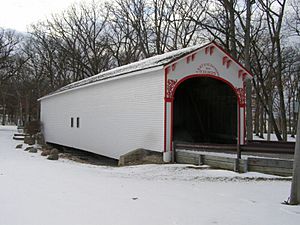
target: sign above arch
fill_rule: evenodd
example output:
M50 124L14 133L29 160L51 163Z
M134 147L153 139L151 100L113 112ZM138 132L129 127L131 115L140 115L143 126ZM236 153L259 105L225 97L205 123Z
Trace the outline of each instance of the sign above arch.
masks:
M182 58L165 66L166 85L165 86L166 92L165 96L167 100L172 100L173 93L175 85L183 79L188 76L194 75L203 76L210 76L210 77L225 81L229 84L234 88L239 99L239 103L244 106L245 102L245 79L252 79L252 75L239 63L235 60L219 46L213 42Z
M184 81L193 77L210 77L222 81L234 91L238 99L237 116L237 144L242 146L245 142L245 98L246 100L245 81L248 79L252 79L252 75L239 63L214 42L211 43L200 48L195 51L176 60L164 66L165 72L165 118L164 135L165 133L164 142L164 161L169 162L171 159L173 144L173 121L174 95L177 87Z

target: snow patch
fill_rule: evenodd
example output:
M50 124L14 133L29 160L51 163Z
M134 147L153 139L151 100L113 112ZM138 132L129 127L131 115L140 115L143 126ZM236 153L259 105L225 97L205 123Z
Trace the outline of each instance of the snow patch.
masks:
M300 206L288 206L280 204L289 196L291 181L268 180L278 177L256 173L239 174L231 171L219 170L212 170L207 168L188 165L150 165L123 167L111 167L82 164L67 160L50 161L37 154L30 154L14 147L21 142L12 139L15 127L0 127L0 224L11 225L63 225L67 224L78 225L86 224L93 225L103 224L108 225L160 225L173 224L196 225L202 224L209 225L221 224L240 225L266 224L279 225L291 225L298 224L300 219Z

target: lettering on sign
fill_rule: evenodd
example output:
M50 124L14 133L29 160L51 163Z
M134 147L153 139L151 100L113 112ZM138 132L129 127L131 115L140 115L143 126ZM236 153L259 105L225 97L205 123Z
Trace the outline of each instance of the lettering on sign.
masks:
M196 72L196 73L201 74L207 74L217 76L219 76L219 73L215 66L214 66L210 63L202 63L204 64L200 64L197 69Z

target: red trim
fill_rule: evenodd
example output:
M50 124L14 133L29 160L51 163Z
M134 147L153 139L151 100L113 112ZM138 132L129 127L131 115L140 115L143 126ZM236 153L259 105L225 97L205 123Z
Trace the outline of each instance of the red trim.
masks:
M172 64L172 71L175 71L176 67L177 62L176 64L176 62Z
M166 132L167 126L166 128L167 124L166 122L167 118L167 114L166 112L167 104L165 99L164 104L164 152L166 152ZM164 86L165 90L165 97L167 94L167 80L168 68L170 67L166 67L164 72L165 72L164 74L165 82Z
M167 122L166 124L167 120L166 122L167 117L166 112L166 106L167 108L166 104L167 104L165 100L164 105L164 152L166 152L166 130Z
M223 82L229 86L233 91L235 94L237 98L238 113L237 118L238 116L238 128L237 132L238 138L238 144L240 144L240 128L240 108L242 107L240 104L239 96L237 92L237 90L230 82L226 80L221 77L216 76L208 74L194 74L187 76L179 80L176 83L170 97L172 98L165 98L165 111L166 109L166 103L167 101L171 102L171 116L170 127L171 125L170 134L170 151L172 151L173 133L173 125L174 125L173 121L174 101L173 103L174 97L174 95L178 86L183 82L188 79L195 77L207 77L222 81ZM165 152L166 150L166 117L165 119ZM165 112L165 118L166 116L166 110ZM244 124L245 122L245 116L244 118Z
M243 144L247 143L246 142L246 101L245 104L243 108L244 108L244 143ZM245 92L245 96L246 94L246 84L244 81L243 85ZM245 98L246 100L246 95Z
M243 75L244 72L241 68L238 72L238 78L241 78Z
M211 42L206 44L194 50L186 56L184 56L168 63L168 64L164 66L167 67L172 64L172 63L177 62L181 60L185 57L186 61L187 60L187 56L189 56L193 54L196 54L202 50L204 50L205 54L211 53L210 52L210 48L214 49L216 47L222 52L229 58L238 65L241 69L245 70L247 74L249 74L252 78L253 76L249 70L248 70L235 59L231 56L218 44L214 41ZM212 55L214 51L215 50L212 50Z
M186 58L186 63L189 64L190 62L190 56L189 54Z
M165 65L165 67L169 66L175 62L177 63L178 62L182 60L186 60L187 55L188 56L191 56L192 54L196 54L201 51L203 50L210 45L214 44L214 42L210 42L202 46L199 46L199 48L197 48L186 55L183 56L175 59L174 60L169 62L169 63Z
M242 88L236 88L236 94L237 92L239 102L241 107L244 107L246 103L245 89L244 87Z
M173 116L174 106L173 99L175 98L172 98L171 107L171 122L170 137L170 150L172 153L173 147L172 149L173 145Z
M243 69L251 76L253 77L253 76L249 70L248 70L235 59L231 56L230 55L230 54L225 51L220 45L213 41L212 44L213 44L220 50L228 57L241 67Z
M240 69L238 72L238 78L240 78L243 72L244 71Z
M226 56L225 55L222 59L222 66L223 64L224 66L227 61L228 57Z
M247 73L243 70L241 70L243 69L239 70L238 75L239 78L242 78L243 82L245 80Z
M168 68L170 67L166 67L164 73L165 71L164 75L165 81L164 85L165 91L164 89L165 95L166 97L167 93L167 82Z
M247 108L243 107L244 109L244 133L243 144L245 144L246 140L246 110L245 109Z
M209 74L193 74L188 76L187 76L177 81L173 89L173 92L172 92L170 97L174 98L174 95L178 86L184 81L191 78L196 77L207 77L219 80L225 83L229 86L230 86L232 90L233 90L236 95L238 100L238 104L240 103L239 96L235 87L228 81L222 78L223 77L216 76Z
M205 54L208 54L209 48L210 47L206 47L205 50Z
M197 53L193 53L192 56L192 61L194 61L196 54Z
M210 46L209 50L210 48L210 54L211 56L214 52L214 50L215 46Z
M173 132L173 96L176 91L177 87L185 80L194 77L211 77L211 78L219 80L227 84L234 92L237 95L239 112L238 118L239 128L240 130L240 107L245 107L241 104L239 96L238 96L235 88L231 83L224 79L220 77L208 74L194 74L183 78L177 82L174 88L172 95L167 98L165 98L164 102L164 118L165 122L164 127L164 151L166 151L166 130L167 122L166 124L167 114L166 110L167 106L167 102L171 102L171 108L172 110L171 115L172 119L171 124L171 131L169 132ZM206 54L210 53L208 54L212 55L214 51L215 46L216 47L222 52L226 55L227 60L226 58L227 63L230 60L234 61L238 66L244 70L242 74L240 75L240 71L239 69L238 77L242 76L243 80L244 80L247 74L253 77L253 76L249 70L248 70L232 57L219 45L215 42L214 41L212 42L207 44L195 50L185 57L188 64L190 61L190 59L194 60L196 54L202 50L204 49L205 53ZM175 70L175 68L169 67L173 63L175 63L183 59L181 58L178 59L173 61L166 65L165 66L165 97L167 96L167 82L168 78L167 77L171 68ZM172 143L173 133L169 135L171 135L171 145L172 147ZM245 125L245 117L246 119L245 113L245 109L244 112L244 123ZM230 66L231 62L230 62L228 63L227 64L227 68ZM246 126L244 125L244 132L246 132ZM240 139L240 133L238 130L238 136ZM245 135L244 133L244 143L245 141L246 133Z
M173 91L177 81L177 79L173 80L174 79L167 79L166 88L166 94L165 98L167 99L172 98L172 93L175 91Z
M175 99L172 98L165 98L165 102L171 102Z
M168 65L166 68L165 66L165 75L167 76L169 74L170 68Z
M226 65L226 68L229 68L231 64L232 60L231 59L230 60L228 56L224 56L222 59L222 63L225 67ZM239 79L240 77L240 71L242 70L239 70Z
M226 64L226 68L229 68L231 64L232 61L230 60L228 60Z
M238 145L240 145L241 141L241 136L240 138L241 130L240 123L241 125L240 116L240 111L241 107L239 105L238 108L238 116L237 114L238 118Z
M211 55L214 53L215 46L212 45L205 48L205 53L207 56L208 52L210 56ZM209 45L212 44L211 42Z

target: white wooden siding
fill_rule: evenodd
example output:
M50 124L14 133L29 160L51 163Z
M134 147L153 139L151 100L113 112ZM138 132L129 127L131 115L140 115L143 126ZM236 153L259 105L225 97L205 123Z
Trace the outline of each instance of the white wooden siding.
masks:
M119 156L137 148L143 148L163 152L164 130L164 74L163 69L145 74L109 81L95 85L71 91L50 97L41 100L41 119L46 141L49 142L81 149L114 158L119 158ZM76 118L80 117L80 128L76 128ZM74 127L71 129L71 117L74 117Z

